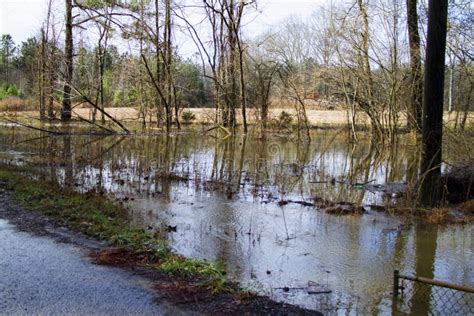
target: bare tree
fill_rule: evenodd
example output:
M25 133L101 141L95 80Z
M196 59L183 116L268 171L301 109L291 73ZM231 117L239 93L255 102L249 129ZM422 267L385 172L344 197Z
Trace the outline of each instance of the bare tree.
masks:
M371 119L371 123L374 136L381 138L383 132L378 117L377 109L374 103L374 87L373 76L370 63L369 50L369 38L370 34L369 23L366 4L361 0L357 0L358 7L363 26L363 30L360 35L362 41L359 53L360 53L359 57L361 61L364 85L363 87L365 94L365 100L360 100L360 106L364 109Z
M99 76L99 84L98 86L96 102L103 111L105 109L104 98L104 78L106 55L109 36L110 28L110 20L106 18L103 22L97 18L96 23L99 33L99 37L97 45L97 64ZM96 113L97 111L94 107L93 112L93 117L92 119L94 123L96 119ZM105 115L102 111L101 116L102 125L105 123Z
M471 1L465 0L450 3L448 19L449 23L447 43L448 54L450 59L450 66L449 71L450 77L448 89L449 103L448 110L456 110L455 127L464 130L469 112L472 108L472 100L474 97L474 79L472 63L474 56L472 52L472 46L473 30L470 22L471 16L464 13L470 11Z
M266 40L263 44L264 48L269 56L279 64L278 71L279 84L278 89L279 95L282 100L292 103L296 113L298 139L303 139L303 136L310 140L310 127L306 111L306 105L305 101L312 87L309 88L308 79L314 77L312 65L313 63L309 55L311 50L309 46L308 37L306 33L306 27L294 17L290 17L283 25L278 33L271 34L267 35ZM300 134L303 130L305 134Z
M267 57L261 52L252 51L248 56L250 60L246 64L248 68L246 72L249 79L247 79L249 83L251 93L250 93L249 99L254 102L254 105L258 111L258 119L261 123L261 126L266 129L268 121L271 90L275 80L275 75L281 65Z

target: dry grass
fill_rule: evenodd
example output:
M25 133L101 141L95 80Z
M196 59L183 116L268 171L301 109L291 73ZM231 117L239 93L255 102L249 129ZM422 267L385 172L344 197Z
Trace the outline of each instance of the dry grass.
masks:
M346 126L348 123L348 111L340 109L330 110L311 108L307 110L307 115L310 125L322 127L331 126ZM19 99L22 101L5 102L5 100L0 102L0 111L7 109L10 111L23 111L20 115L27 115L31 117L38 117L38 112L33 110L35 109L34 102L26 101ZM106 112L118 120L123 121L140 121L140 114L137 108L129 107L106 107ZM183 111L188 111L195 115L194 123L212 124L215 118L215 108L188 108ZM288 106L282 106L269 109L269 124L273 121L277 121L280 114L284 111L294 116L296 115L296 111L292 108ZM73 110L73 117L79 117L91 119L92 115L92 108L82 107L75 107ZM254 124L260 121L257 109L247 109L247 119L250 124ZM370 122L366 114L360 111L356 115L357 124L368 126ZM444 119L446 123L454 121L455 113L451 113L445 112ZM236 113L237 123L242 124L242 114L240 109L236 109ZM474 125L474 112L469 114L468 121L468 125ZM401 114L399 123L402 127L406 121L405 117ZM156 120L156 115L150 115L147 121L151 118L152 122Z
M416 207L390 207L384 210L387 214L411 220L415 219L419 219L426 223L434 225L464 224L474 222L474 199L457 206L432 208L432 209Z
M1 100L0 101L0 111L5 112L29 111L35 110L36 106L36 101L32 99L24 99L17 97L11 96Z
M435 208L428 211L422 216L423 220L430 224L440 225L447 224L462 224L469 223L473 222L474 218L474 203L472 200L465 203L470 203L466 206L463 204L459 205L459 209L447 208Z
M432 224L443 224L449 222L449 210L441 208L435 208L426 213L424 217L423 217L426 222Z

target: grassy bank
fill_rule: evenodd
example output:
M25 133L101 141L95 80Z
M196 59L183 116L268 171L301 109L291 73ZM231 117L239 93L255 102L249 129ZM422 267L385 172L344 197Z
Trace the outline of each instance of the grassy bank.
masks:
M107 243L111 246L118 248L111 252L104 252L96 256L98 260L104 262L110 262L129 259L135 264L140 257L140 263L166 274L188 280L205 288L213 293L234 291L238 288L228 280L225 271L224 266L218 263L185 258L172 252L167 244L166 239L158 234L153 234L142 229L131 227L128 210L123 206L108 200L106 197L91 193L81 194L70 189L64 188L55 183L41 180L36 180L25 175L33 172L24 168L5 166L0 166L0 180L8 191L11 199L24 209L40 213L54 219L57 224Z

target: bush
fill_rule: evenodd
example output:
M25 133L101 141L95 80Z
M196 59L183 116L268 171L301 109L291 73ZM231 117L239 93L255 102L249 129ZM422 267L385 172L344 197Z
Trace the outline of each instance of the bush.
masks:
M113 101L114 106L118 106L122 105L123 101L122 92L123 91L117 90L113 93Z
M282 127L290 127L291 124L293 120L293 116L289 113L285 111L282 111L279 116L278 118L279 124Z
M182 118L183 122L188 123L190 123L196 119L196 117L194 113L192 111L188 110L189 111L184 111L182 114Z
M2 100L8 97L22 97L22 94L20 90L13 84L6 84L0 88L0 100Z

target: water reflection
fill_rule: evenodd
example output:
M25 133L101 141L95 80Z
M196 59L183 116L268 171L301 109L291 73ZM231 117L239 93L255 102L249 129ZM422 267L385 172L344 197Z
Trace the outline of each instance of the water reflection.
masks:
M370 212L362 216L334 217L314 208L291 203L280 207L277 202L283 199L301 201L328 200L372 204L401 203L395 193L376 190L366 190L364 184L407 183L416 178L418 153L409 138L400 138L396 144L387 148L380 148L366 135L360 135L361 141L356 144L349 142L345 133L334 131L315 131L311 143L295 143L285 137L271 136L263 138L250 135L221 140L196 133L172 135L116 137L53 137L20 129L0 129L0 160L5 163L29 163L41 170L44 177L79 190L102 192L131 205L134 224L160 231L176 226L176 231L168 234L172 247L182 255L223 261L233 277L244 285L281 300L330 313L356 310L363 313L390 312L392 308L390 294L393 268L407 274L414 274L468 284L474 284L472 226L458 226L435 230L419 225L409 226L394 218ZM430 300L428 295L412 305L412 312L428 311ZM308 285L313 293L308 295Z
M434 277L435 263L437 244L437 228L435 227L430 228L422 227L422 223L415 225L415 274L426 278L433 279ZM415 315L428 315L430 310L431 300L431 288L418 282L414 284L414 291L416 294L411 299L411 314Z

